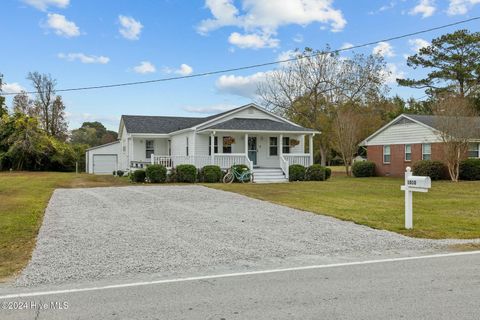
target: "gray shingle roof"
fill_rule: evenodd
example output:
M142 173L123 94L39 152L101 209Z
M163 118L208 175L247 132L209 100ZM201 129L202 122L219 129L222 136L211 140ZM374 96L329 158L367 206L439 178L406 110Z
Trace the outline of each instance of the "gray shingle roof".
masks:
M426 125L435 129L438 129L438 122L439 116L431 115L423 115L405 114L405 116L422 123ZM480 117L475 118L475 125L478 130L479 138L480 136Z
M240 118L235 118L219 123L206 128L206 129L227 130L235 130L270 131L286 131L295 132L310 131L314 131L314 130L293 125L288 123L276 121L268 119L262 119Z

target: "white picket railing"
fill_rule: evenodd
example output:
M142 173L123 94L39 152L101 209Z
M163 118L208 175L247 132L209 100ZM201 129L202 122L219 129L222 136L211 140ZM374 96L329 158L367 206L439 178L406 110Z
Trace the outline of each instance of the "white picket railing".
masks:
M181 164L192 164L199 168L212 164L212 160L211 156L207 155L185 156L180 156L174 155L170 156L160 155L152 155L151 160L151 164L160 164L168 168L171 168ZM253 169L253 164L248 158L245 154L215 154L213 164L217 165L224 169L230 168L233 164L242 164L246 165L251 169Z
M308 154L284 154L282 155L288 163L288 165L297 164L302 165L306 167L310 166L310 155Z
M281 155L279 158L280 162L280 166L284 174L286 179L289 179L289 162L286 160L284 155Z
M214 157L214 164L219 166L223 169L226 169L232 167L230 166L241 164L246 165L251 169L253 169L253 165L252 163L246 155L242 153L238 153L240 154L215 154Z

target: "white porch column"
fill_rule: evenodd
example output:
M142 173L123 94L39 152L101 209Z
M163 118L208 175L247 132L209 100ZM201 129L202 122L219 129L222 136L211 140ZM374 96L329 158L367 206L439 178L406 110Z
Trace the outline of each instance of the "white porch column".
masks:
M248 133L245 133L245 156L248 157L248 137L249 137Z
M213 166L215 162L214 161L214 140L215 132L212 132L211 136L210 134L210 147L211 159L211 163Z
M278 148L279 148L278 153L278 154L280 158L283 154L283 134L280 134L279 137Z
M309 135L309 149L310 161L310 165L313 165L313 140L314 134L310 134L312 135Z

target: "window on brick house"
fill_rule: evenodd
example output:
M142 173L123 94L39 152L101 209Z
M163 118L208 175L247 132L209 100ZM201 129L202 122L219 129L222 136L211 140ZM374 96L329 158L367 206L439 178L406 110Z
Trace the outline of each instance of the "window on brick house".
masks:
M383 146L383 162L386 163L390 163L391 159L391 150L390 145L387 145Z
M431 144L422 144L422 160L431 160Z
M468 153L468 157L471 158L480 158L480 143L470 143L469 146Z
M405 161L411 161L411 146L410 144L406 144L405 147Z

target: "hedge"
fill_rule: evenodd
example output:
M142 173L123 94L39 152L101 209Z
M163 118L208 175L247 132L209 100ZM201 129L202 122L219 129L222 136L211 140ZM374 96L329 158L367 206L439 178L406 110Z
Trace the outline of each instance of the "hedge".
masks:
M371 161L362 161L360 162L355 162L352 167L352 172L355 177L373 177L375 174L375 163Z
M311 181L324 181L328 179L332 172L328 173L327 172L327 168L322 166L318 164L314 164L307 168L306 173L306 180Z
M201 181L204 182L209 183L213 183L220 182L223 176L222 171L220 167L215 165L208 165L203 167L200 174L201 176Z
M480 159L469 159L462 161L460 164L460 174L459 176L461 180L480 180Z
M197 174L197 168L193 165L187 164L184 164L176 166L176 182L183 182L192 183L196 182Z
M306 170L305 166L297 164L294 164L289 166L289 181L304 181L305 179Z
M132 182L141 183L145 182L146 174L145 170L136 170L130 173L130 179Z
M146 176L150 183L163 183L166 181L167 175L167 170L163 165L157 164L153 164L155 165L148 165L146 169Z
M446 179L447 175L447 169L444 163L438 161L426 160L422 160L417 162L413 166L413 174L419 176L429 176L433 180L439 180Z

